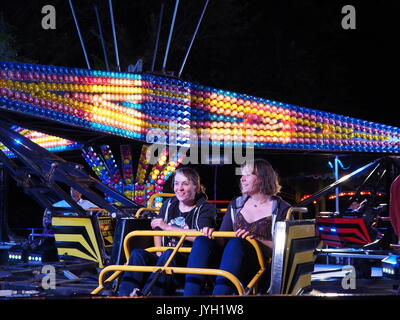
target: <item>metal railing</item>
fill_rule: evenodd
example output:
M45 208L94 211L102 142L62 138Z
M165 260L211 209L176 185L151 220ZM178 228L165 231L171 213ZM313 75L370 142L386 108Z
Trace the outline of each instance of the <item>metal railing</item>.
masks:
M250 293L266 270L264 259L262 252L257 241L248 237L245 239L253 246L256 251L258 261L260 266L259 270L250 281L245 288L236 276L226 271L217 269L205 268L171 267L168 266L178 252L190 253L191 247L181 247L187 237L195 237L204 235L200 232L196 231L157 231L137 230L130 233L124 238L124 252L126 257L126 261L129 261L130 255L129 241L134 237L141 236L160 236L181 237L175 247L153 247L145 249L150 252L163 252L170 249L174 249L164 266L137 266L125 264L126 265L114 265L108 266L101 271L99 277L99 286L90 294L99 294L105 287L105 285L113 281L117 278L124 272L161 272L167 274L195 274L221 276L232 282L236 289L239 295L246 295ZM235 232L224 232L216 231L211 235L215 238L231 238L236 237ZM107 273L114 272L112 275L105 279Z

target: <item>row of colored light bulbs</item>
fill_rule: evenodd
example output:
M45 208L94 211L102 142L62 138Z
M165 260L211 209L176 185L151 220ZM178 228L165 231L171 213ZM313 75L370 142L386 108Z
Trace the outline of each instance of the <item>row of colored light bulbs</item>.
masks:
M71 102L69 103L74 104L74 107L70 107L67 111L74 112L81 117L86 115L96 121L101 120L107 124L107 120L110 116L110 110L102 110L95 107L91 109L81 103L79 106L85 108L78 111L74 108L77 104L76 101L67 101L72 99L70 99L56 95L55 94L51 95L48 93L44 95L46 99L50 97L58 103L61 101L65 103ZM22 98L23 100L27 100L28 96L24 94L14 93L19 96L16 98ZM8 95L12 97L13 92L10 90L5 93L3 89L2 95ZM31 102L37 103L41 101L32 97L29 97ZM100 116L96 116L96 114L88 113L85 111L89 110L100 113ZM63 110L67 108L59 105L57 106L50 105L55 108ZM121 112L118 116L118 120L122 120L124 118ZM21 86L18 82L14 86L19 88ZM111 119L111 124L115 126L115 121ZM115 117L111 112L111 118L115 119ZM141 121L138 121L134 124L141 124ZM115 97L116 100L121 97ZM132 120L135 122L135 119ZM136 129L139 130L139 127ZM169 117L172 115L168 115ZM180 111L177 112L180 113Z
M137 80L132 81L124 79L117 79L97 77L77 76L60 75L60 73L55 73L51 74L14 71L7 68L0 71L0 78L2 79L20 81L43 81L38 85L42 89L57 91L107 92L138 93L142 92L140 87L144 88L144 93L165 96L184 98L188 98L188 90L181 92L180 87L174 86L165 86L153 85L149 82ZM134 86L137 88L121 87L119 85L130 86ZM153 89L145 89L150 86ZM103 86L108 84L111 86ZM30 85L35 85L31 83Z
M30 96L28 98L28 102L20 101L15 101L12 90L8 91L4 94L3 87L1 94L4 97L0 97L0 104L6 106L11 109L25 113L30 113L36 116L41 116L55 120L99 130L106 131L116 134L126 136L133 138L142 139L143 131L139 125L129 124L121 124L118 121L110 120L105 116L99 116L90 112L75 108L71 106L67 106L56 102L52 102L44 99ZM131 122L139 121L136 119L131 117ZM121 127L114 127L118 123ZM29 100L33 100L31 105ZM125 118L121 115L121 120ZM4 98L5 95L8 98Z
M98 154L94 151L93 147L90 146L86 148L82 148L82 154L85 160L102 182L104 184L114 189L114 186L113 186L111 177L106 167L100 158Z
M114 156L109 146L110 145L101 145L100 148L107 167L110 173L112 181L112 183L116 185L120 183L122 183L122 178L120 173L116 162L114 158Z
M335 128L334 127L333 125L330 125L330 127L333 127L333 128L330 129L340 130L341 129ZM259 126L257 124L253 124L253 126ZM348 130L344 129L342 130L345 132ZM349 132L353 131L351 130L353 129L349 129ZM106 115L109 115L109 111L108 114ZM326 125L324 126L328 126L329 125ZM117 96L116 99L118 99ZM161 109L160 107L159 109ZM323 126L322 124L321 126Z
M289 141L286 141L287 139L286 140L282 139L278 139L278 141L276 142L281 143L286 143ZM226 140L224 139L218 139L218 137L214 137L215 140ZM99 125L100 129L102 125L97 124L98 127ZM302 143L301 139L300 141L299 139L299 143ZM318 141L314 142L317 143L321 143ZM258 141L261 142L265 142L265 140L263 141ZM112 131L116 131L114 130L116 129L112 130ZM304 143L307 143L307 141L305 140L306 142ZM46 115L48 115L47 113ZM337 137L336 135L335 137ZM312 141L311 143L313 143ZM96 125L95 126L96 128Z
M144 145L146 144L142 145L138 166L136 176L136 180L138 184L143 185L145 182L146 173L149 166L148 163L146 156L148 149L148 145Z
M76 68L72 68L55 66L32 64L4 61L0 61L0 70L3 71L10 72L8 71L35 73L49 74L64 75L88 77L103 77L110 78L129 79L146 80L152 83L157 83L163 85L172 85L181 88L190 88L191 83L175 79L171 79L163 77L151 75L143 75L130 73L110 72L99 70L92 70Z
M17 82L11 82L6 84L7 88L3 87L0 91L0 94L5 97L13 98L22 102L26 102L37 105L39 104L58 111L71 113L89 120L96 118L96 115L100 116L104 116L105 120L115 120L124 121L128 124L134 124L139 125L140 123L137 118L140 118L142 114L131 110L127 113L124 109L115 104L102 100L98 107L71 98L65 97L42 90L35 91L27 90L33 94L6 89L9 88L19 90L24 90L21 83ZM108 99L131 99L132 95L118 95L114 96L110 95ZM99 107L106 106L104 111Z
M14 70L29 71L33 71L45 73L62 74L80 74L88 76L90 75L96 77L103 74L107 77L111 77L118 76L122 78L142 78L141 76L128 73L118 73L87 70L83 69L49 66L45 66L8 62L4 61L0 63L0 69L5 72ZM263 101L263 103L270 103L269 100L262 99L245 95L240 95L222 90L217 90L212 88L188 83L177 80L171 80L160 77L148 76L149 80L171 83L178 85L183 85L190 86L194 95L197 94L199 99L201 99L205 96L215 100L235 102L243 98L248 98L257 101ZM279 103L279 105L289 108L298 109L302 111L310 111L311 117L316 113L320 113L314 110L293 106L286 104ZM346 117L342 117L344 118L358 122L359 120ZM324 112L320 112L321 114L332 115L332 114ZM244 100L245 104L249 104L248 100ZM307 112L302 115L307 118ZM340 118L343 116L338 116L336 117Z
M215 98L215 100L221 99L221 98L225 93L223 90L218 96L216 92L207 92L207 94L206 95L212 98ZM317 112L303 108L300 108L294 107L295 110L291 110L291 113L296 112L297 109L301 111L310 111L311 116L309 117L313 120L313 112L317 114L317 116L314 116L317 121L318 113L319 112ZM271 111L275 111L274 109L275 107L276 111L280 111L284 110L281 103L280 105L282 106L277 107L276 106L272 106ZM310 144L312 145L315 144L312 142L319 142L317 141L310 141L310 143L309 144L307 140L305 140L305 144L306 146ZM232 94L233 98L232 97L230 101L235 102L235 94ZM286 143L289 141L282 140L277 142L279 143ZM244 104L250 105L249 99L248 101L244 101ZM302 144L303 142L300 138L299 143ZM336 120L330 119L331 123ZM261 145L265 142L261 141L260 145ZM331 115L328 113L320 113L322 114L326 114ZM337 136L333 137L332 135L331 138L337 138ZM341 116L337 116L339 120ZM285 108L289 105L284 105ZM334 115L333 114L333 118L337 117ZM226 97L223 99L228 100ZM260 99L256 100L260 102ZM253 106L255 102L253 100ZM307 113L303 115L307 116ZM343 117L341 118L345 119L347 118ZM388 126L382 126L384 128ZM287 110L285 113L288 114ZM304 137L307 139L309 137ZM241 99L239 95L239 99ZM268 100L265 101L268 102ZM281 110L278 109L281 108ZM293 144L296 145L296 143Z
M92 169L103 182L118 192L129 198L134 199L137 203L145 205L150 196L156 192L162 192L163 186L165 182L170 176L181 161L171 162L164 169L166 158L165 156L161 157L157 164L153 168L151 174L157 181L147 180L142 184L136 183L134 187L131 179L129 184L114 178L117 176L116 172L118 168L114 160L109 146L101 146L102 152L106 163L105 165L93 148L94 147L89 147L87 151L83 153L85 159ZM121 148L122 158L126 160L132 157L128 153ZM110 197L106 197L106 200L113 203L115 201ZM161 199L155 199L156 206L159 206ZM122 164L127 164L124 160ZM144 166L139 164L139 168ZM133 172L129 172L131 177ZM158 170L165 169L161 172ZM109 168L115 168L112 170ZM107 166L107 161L109 162Z
M50 151L63 151L76 149L80 148L80 144L72 141L38 132L29 130L14 126L11 129L31 140L35 143L46 149ZM0 144L0 149L9 157L14 157L15 155L7 148L2 144Z
M147 174L147 170L150 168L150 164L148 162L147 153L149 149L148 145L143 145L141 149L137 171L136 176L135 193L134 191L135 197L135 202L140 203L138 204L146 205L146 201L150 197L150 193L158 192L162 192L162 187L157 185L157 189L152 188L148 182L146 178Z
M121 156L122 174L124 181L124 195L128 198L134 200L134 189L135 191L134 185L133 162L132 150L131 149L130 145L121 145L120 149L121 151Z
M163 149L161 154L158 156L157 163L153 165L145 181L144 177L146 176L147 170L150 166L147 160L148 159L146 155L149 149L147 145L143 145L139 161L137 174L138 178L141 183L137 187L135 184L135 199L138 203L145 204L149 199L152 194L163 192L163 186L176 169L182 162L185 156L177 153L174 158L170 158L167 148ZM156 197L154 201L155 206L158 207L161 205L162 199L161 197Z
M266 105L258 99L259 103L249 100L237 102L247 105L245 111L253 111L257 110L255 107L261 104L262 108L258 109L258 112L263 112L263 115L274 116L282 121L289 120L296 124L307 125L344 133L350 133L354 130L361 130L361 133L355 133L355 136L359 135L359 138L380 140L389 139L389 137L399 137L399 132L397 128L388 126L346 117L308 109L289 106L291 109L284 109L281 107ZM226 102L220 101L220 106L230 106ZM200 122L199 125L207 128L209 124ZM222 120L227 120L224 116L219 115L217 119ZM210 111L210 106L201 105L205 109ZM308 130L306 128L302 128L302 126L296 126L296 129ZM264 123L270 118L267 117L262 117ZM194 103L195 108L192 110L192 114L197 112L193 110L199 106ZM332 134L331 138L338 138L337 136L332 136L337 133L330 133ZM319 123L314 121L324 121L327 123ZM380 136L370 134L372 133L380 134ZM300 116L303 118L297 118L293 116ZM241 104L238 108L244 108ZM249 109L251 105L254 109ZM219 98L223 97L220 93ZM268 110L266 111L262 110L263 108ZM247 120L252 117L248 116ZM346 136L340 138L347 138ZM350 121L348 123L344 121ZM225 101L227 100L225 96ZM214 120L216 115L214 115Z
M200 105L200 107L204 108L208 111L213 107L218 106L214 111L224 112L219 109L231 109L239 111L245 111L245 113L261 115L264 117L275 117L279 119L283 119L290 120L294 122L296 121L300 123L305 122L305 123L313 121L327 123L332 125L348 127L354 126L357 129L363 129L367 128L388 130L396 128L371 122L330 113L276 102L260 98L246 96L209 88L215 91L193 91L192 105L196 107Z
M142 79L142 76L138 74L126 73L108 72L104 71L73 68L63 67L44 65L21 63L4 61L0 61L0 69L5 71L38 72L36 73L53 74L67 75L80 76L90 76L97 77L101 76L106 77L132 79Z
M76 144L66 144L62 145L51 143L46 143L48 144L43 144L40 146L51 152L61 152L66 151L75 150L80 148L80 145ZM15 156L13 152L12 152L4 146L5 145L0 144L0 149L5 153L7 157L14 158Z
M238 107L233 107L230 109L217 109L213 114L213 110L208 110L193 108L192 112L198 121L199 121L198 126L208 127L207 120L225 123L241 121L245 119L248 121L248 125L254 128L261 124L268 124L272 119L276 119L283 123L292 124L291 128L292 130L301 129L306 130L308 126L311 130L317 128L334 131L338 133L351 133L357 130L364 133L379 135L390 133L390 134L399 136L399 132L392 127L355 120L354 123L349 123L331 119L324 117L320 117L314 120L303 119L310 116L302 114L298 117L265 111L261 109L241 109L242 105ZM258 113L257 115L251 113L251 112Z
M123 181L119 181L116 178L116 174L111 175L109 168L111 165L115 164L111 161L108 168L106 165L94 149L94 148L90 146L86 148L82 148L82 155L85 160L91 168L96 175L98 176L102 183L108 186L112 189L121 194L124 194L124 185ZM117 201L107 194L105 194L105 200L109 202L118 205L122 204L118 201ZM106 150L105 154L109 155L109 153L106 146L103 146L103 149ZM113 167L112 171L115 172L115 170Z

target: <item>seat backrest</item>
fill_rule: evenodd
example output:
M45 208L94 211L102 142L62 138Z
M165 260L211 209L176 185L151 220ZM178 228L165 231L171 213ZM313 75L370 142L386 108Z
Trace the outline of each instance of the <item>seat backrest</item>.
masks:
M314 264L315 258L314 254L318 241L315 232L315 219L308 220L289 220L278 222L276 226L271 271L271 283L269 291L270 294L292 294L296 295L301 293L310 287L311 283L311 275L314 269Z
M113 244L110 262L110 264L115 265L123 265L126 261L125 256L123 250L123 243L126 236L128 234L132 231L139 230L151 230L151 219L127 218L117 218ZM146 248L154 245L153 237L139 237L133 239L130 242L130 248Z

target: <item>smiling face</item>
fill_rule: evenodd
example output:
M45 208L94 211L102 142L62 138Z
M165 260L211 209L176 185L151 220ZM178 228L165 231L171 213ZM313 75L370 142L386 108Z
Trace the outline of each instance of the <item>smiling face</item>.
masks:
M198 191L196 186L192 180L184 175L185 174L178 173L175 175L174 182L174 191L178 200L186 204L190 204L191 203L195 200L196 194Z
M260 192L260 180L254 172L253 167L249 166L250 165L245 165L242 169L242 176L240 180L241 184L241 190L243 194L252 195L256 193Z

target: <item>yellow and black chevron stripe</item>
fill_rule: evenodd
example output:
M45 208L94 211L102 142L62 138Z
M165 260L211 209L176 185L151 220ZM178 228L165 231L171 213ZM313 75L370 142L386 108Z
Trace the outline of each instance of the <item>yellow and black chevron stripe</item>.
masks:
M299 220L297 221L287 221L286 236L286 242L284 262L282 278L282 286L281 293L286 294L298 294L303 290L311 285L311 277L314 267L314 253L317 243L317 238L315 234L315 220Z
M60 259L67 259L72 257L87 260L98 262L100 268L104 267L104 245L102 237L101 237L96 217L52 217L52 226L55 237L55 242Z

